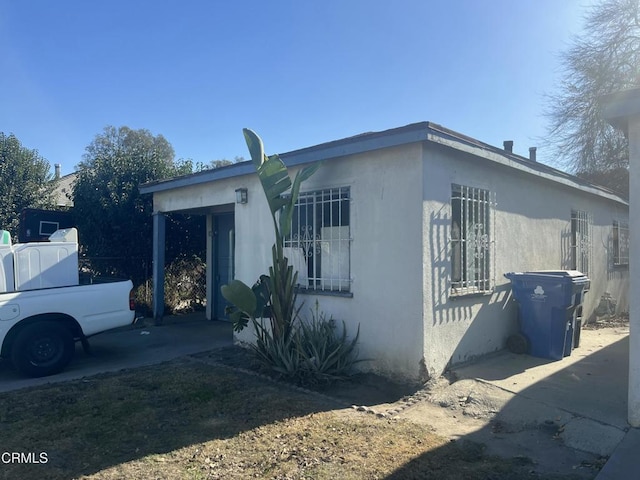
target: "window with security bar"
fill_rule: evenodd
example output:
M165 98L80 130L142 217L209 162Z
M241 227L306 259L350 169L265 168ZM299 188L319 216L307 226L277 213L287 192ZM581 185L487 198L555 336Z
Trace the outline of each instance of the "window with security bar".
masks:
M592 218L589 213L584 211L574 210L571 214L571 250L572 262L571 269L579 271L588 275L590 265L591 253L591 236Z
M350 292L350 187L340 187L300 193L293 212L291 234L284 240L284 252L290 262L298 272L298 285L302 290L336 292Z
M451 192L451 295L462 295L480 293L488 293L492 291L492 270L491 266L493 241L492 234L492 215L494 203L490 191L483 189L453 184Z
M613 264L616 266L623 266L629 264L629 227L627 222L614 219L613 224L612 238Z

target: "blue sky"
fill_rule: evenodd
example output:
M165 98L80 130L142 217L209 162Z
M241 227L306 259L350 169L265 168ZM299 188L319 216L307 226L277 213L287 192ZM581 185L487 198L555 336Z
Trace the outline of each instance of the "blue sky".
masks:
M70 173L81 160L86 146L108 125L144 128L166 137L176 150L176 158L190 158L197 162L248 155L240 129L250 127L263 137L267 153L280 153L369 131L379 131L427 119L499 147L506 139L515 140L514 152L527 156L529 146L538 146L538 160L553 164L549 151L540 145L548 124L543 115L545 93L555 92L561 78L559 54L580 31L588 0L320 0L220 1L208 0L111 0L105 3L80 0L0 0L0 131L15 134L25 147L36 149L52 164L61 163L63 174Z

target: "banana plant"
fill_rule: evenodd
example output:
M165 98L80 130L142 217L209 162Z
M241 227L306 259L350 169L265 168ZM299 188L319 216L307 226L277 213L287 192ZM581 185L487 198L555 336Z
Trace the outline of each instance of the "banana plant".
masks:
M287 339L291 333L292 326L298 317L301 306L296 308L297 293L296 288L298 275L293 269L284 253L284 239L290 234L293 213L299 194L301 184L315 173L321 164L315 163L300 170L292 181L286 166L277 155L267 156L264 152L263 142L257 134L249 129L243 129L245 140L268 203L273 222L275 234L275 242L272 248L272 264L269 268L269 275L262 275L252 288L238 280L233 280L227 285L223 285L221 291L224 298L232 304L228 313L234 324L234 330L239 331L245 328L250 320L255 323L258 318L269 317L273 337Z
M315 173L319 167L320 163L315 163L299 171L292 182L286 167L278 155L267 156L264 152L263 142L257 134L249 129L242 129L250 154L251 158L263 188L272 215L276 237L275 246L282 248L284 238L290 233L293 211L298 198L301 184Z

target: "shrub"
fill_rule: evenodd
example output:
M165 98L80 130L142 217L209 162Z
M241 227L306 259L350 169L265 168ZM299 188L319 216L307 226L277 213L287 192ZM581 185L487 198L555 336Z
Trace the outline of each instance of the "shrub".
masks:
M205 307L206 301L206 291L205 286L206 270L206 266L203 260L195 255L181 255L168 265L165 271L165 301L171 312L189 312L201 310Z
M206 306L206 264L198 255L180 255L168 264L165 270L165 280L164 284L165 296L165 309L167 313L186 313L203 310ZM152 280L148 271L146 280L134 286L134 294L137 312L145 316L152 316L153 312L151 305Z

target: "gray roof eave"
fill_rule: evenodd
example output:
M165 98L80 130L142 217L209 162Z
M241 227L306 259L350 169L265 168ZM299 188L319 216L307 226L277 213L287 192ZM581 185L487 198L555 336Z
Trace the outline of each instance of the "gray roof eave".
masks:
M289 167L371 151L401 145L425 141L427 137L428 126L427 121L381 132L367 133L282 154L280 156L284 163ZM201 184L213 181L254 173L255 169L251 161L236 164L161 181L149 182L141 185L139 189L141 194L146 194Z
M141 194L146 194L181 188L233 177L255 173L255 170L251 161L246 161L240 163L212 169L163 180L148 182L139 186L139 190Z
M421 122L380 132L371 132L282 154L279 156L288 167L297 166L313 162L337 158L402 145L428 141L461 151L529 174L584 191L627 205L627 201L612 191L589 183L574 176L540 163L533 162L526 158L492 146L430 122ZM170 179L145 183L139 187L140 193L145 194L159 192L211 182L255 173L255 169L251 161L243 162Z
M494 147L485 148L481 144L475 145L453 137L446 133L433 131L429 135L428 141L471 154L514 169L529 174L609 199L628 206L628 202L620 196L604 187L597 186L566 173L543 164L534 162L521 156L504 152Z

